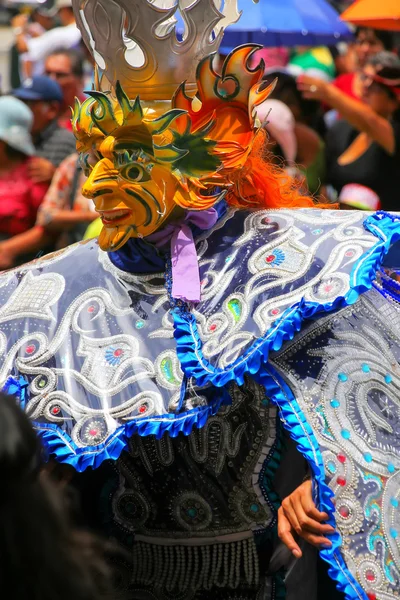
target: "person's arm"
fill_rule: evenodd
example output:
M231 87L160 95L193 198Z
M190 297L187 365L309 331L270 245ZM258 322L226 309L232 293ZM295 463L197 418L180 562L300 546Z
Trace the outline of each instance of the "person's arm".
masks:
M19 53L21 54L29 52L28 51L28 47L26 38L25 33L18 28L16 28L15 31L15 43Z
M295 133L297 141L298 153L296 158L296 162L305 168L311 166L314 162L318 153L319 153L321 146L321 141L317 133L309 127L301 123L295 123Z
M76 172L78 158L77 154L72 154L65 159L60 165L56 171L52 182L43 202L40 207L38 212L36 224L44 227L46 231L53 234L57 234L63 231L73 229L78 223L90 223L98 217L97 213L90 209L90 202L86 199L79 196L85 177L81 171ZM73 193L75 198L70 198ZM76 175L79 177L75 180Z
M28 169L29 176L32 181L36 184L45 183L49 184L51 182L56 170L56 166L49 160L45 158L34 156L30 161Z
M13 19L12 25L14 30L16 45L20 53L29 53L30 61L35 62L42 60L58 46L62 45L62 35L56 33L56 29L48 31L37 37L33 38L27 36L26 27L26 20L24 25L23 20L18 18L26 15L19 15Z
M364 132L385 149L388 154L393 155L396 149L395 135L391 123L386 119L380 116L368 106L357 100L351 98L342 92L333 85L318 79L306 76L301 76L298 80L298 87L305 99L319 100L330 106L338 111L344 119L348 121L352 126L361 132Z
M68 231L72 229L77 225L81 223L86 223L88 224L95 220L99 215L93 211L86 211L56 210L51 214L51 219L45 228L47 232L55 233L59 233L63 231Z
M11 26L12 26L15 38L15 44L17 49L20 54L26 53L28 51L27 38L27 33L26 29L28 21L27 15L23 14L17 14L11 21Z

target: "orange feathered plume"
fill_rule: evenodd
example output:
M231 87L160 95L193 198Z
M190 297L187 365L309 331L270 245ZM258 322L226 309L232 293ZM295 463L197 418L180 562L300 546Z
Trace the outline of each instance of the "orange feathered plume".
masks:
M301 182L294 180L280 167L273 164L266 150L268 142L265 131L256 122L257 107L268 98L275 84L267 86L262 82L264 67L263 61L252 70L249 65L255 51L262 47L255 45L248 45L237 48L225 59L220 76L213 68L213 55L200 62L196 75L198 92L194 99L186 94L184 83L179 87L173 99L173 107L186 110L191 122L191 132L206 127L207 131L206 138L215 142L214 154L220 159L221 165L218 171L200 179L197 183L206 188L217 186L227 190L225 198L230 206L245 209L315 207L316 201L301 194ZM213 203L215 199L204 197L197 190L198 204L195 199L190 209L200 210ZM177 120L177 128L183 132L187 123L183 118Z
M264 130L260 130L255 138L253 147L243 167L226 175L232 185L226 195L226 200L229 205L238 208L252 209L314 207L316 202L311 198L303 195L301 191L302 181L296 180L288 175L282 167L275 165L266 149L267 145L267 136Z

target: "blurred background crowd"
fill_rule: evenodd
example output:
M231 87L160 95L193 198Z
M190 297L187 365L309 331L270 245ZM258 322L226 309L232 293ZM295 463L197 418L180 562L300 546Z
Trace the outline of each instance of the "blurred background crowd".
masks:
M351 2L328 2L324 0L262 0L255 6L248 0L242 0L240 8L246 9L243 17L224 38L221 54L225 55L237 44L255 41L266 47L256 53L255 61L262 57L265 63L264 79L268 82L278 79L271 97L258 109L258 120L268 133L268 149L272 158L298 180L304 192L324 202L339 203L341 208L399 210L400 168L400 12L381 29L372 21L358 27L346 25L338 16ZM94 66L76 27L70 0L49 0L45 2L6 0L0 8L0 269L5 269L88 236L98 235L99 225L91 199L83 197L81 190L85 177L80 166L70 122L70 109L76 97L82 100L92 85ZM269 21L264 27L259 19ZM381 5L385 0L374 0Z

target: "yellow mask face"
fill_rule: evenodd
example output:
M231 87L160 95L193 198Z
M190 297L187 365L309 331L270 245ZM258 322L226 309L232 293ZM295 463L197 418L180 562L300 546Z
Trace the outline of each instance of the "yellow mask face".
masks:
M101 249L108 251L118 250L131 237L146 237L160 229L177 206L200 209L215 202L212 196L201 198L202 185L199 180L199 174L214 172L220 161L210 153L215 143L192 134L186 128L183 134L172 128L174 122L185 116L186 111L178 109L171 110L154 119L146 119L139 101L130 102L119 87L117 101L113 101L104 93L92 92L93 97L75 107L73 125L82 164L88 178L83 188L83 195L93 200L104 225L99 238ZM189 149L184 146L191 143L197 144L195 155L189 157ZM199 165L198 158L205 160L205 170Z
M83 195L93 200L97 211L102 219L103 228L99 237L99 242L102 250L113 251L119 249L131 237L145 237L151 234L161 227L176 206L173 200L177 183L171 172L166 168L156 164L146 163L138 159L134 160L128 154L111 158L101 158L93 167L83 188Z
M202 60L197 71L198 92L194 100L187 94L183 83L174 94L171 110L147 107L146 115L138 97L131 102L117 82L114 97L108 92L91 91L89 98L82 104L76 101L72 123L84 170L88 178L83 190L85 197L92 198L104 224L98 242L105 251L119 250L131 237L147 237L162 227L176 207L193 210L204 210L213 205L218 196L213 194L216 185L222 190L241 189L236 180L242 172L255 138L254 119L255 107L268 97L271 86L265 89L260 85L263 69L248 69L248 61L257 47L240 47L227 57L220 76L213 70L212 57Z

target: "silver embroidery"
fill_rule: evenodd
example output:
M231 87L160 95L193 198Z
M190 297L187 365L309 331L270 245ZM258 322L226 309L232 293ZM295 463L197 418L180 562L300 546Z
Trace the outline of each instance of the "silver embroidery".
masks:
M50 320L56 320L50 306L55 305L63 293L65 286L65 279L60 275L56 273L52 273L35 276L29 271L10 297L7 303L0 308L0 323L11 319L34 318Z
M286 309L303 299L313 302L328 302L346 294L350 288L349 266L355 264L362 254L376 242L376 238L366 231L362 225L366 215L353 212L346 214L339 211L320 211L314 210L262 211L250 214L244 222L245 233L233 242L232 251L225 264L216 271L216 261L203 258L199 264L206 268L202 291L202 301L195 311L200 336L204 344L203 353L208 360L215 356L217 367L227 369L257 337L249 321L250 317L257 324L259 336L268 332ZM248 258L248 273L241 290L232 295L225 293L234 281L243 255L243 244L251 244L260 246ZM325 248L324 264L312 275L311 268L321 248ZM233 296L237 297L241 313L234 320L229 305ZM301 285L296 284L293 290L280 295L278 290L302 279L306 281ZM263 230L271 236L268 244L262 244ZM314 226L307 238L301 225ZM221 298L221 310L215 310L215 298Z
M400 570L399 491L400 454L397 442L400 430L400 372L399 361L400 336L398 328L391 326L399 320L400 308L374 290L370 290L360 298L356 304L343 310L336 315L332 314L307 327L293 342L287 344L272 362L288 382L322 449L326 479L335 494L336 522L343 539L343 550L347 564L365 591L385 600L392 600L399 597ZM315 375L305 375L309 369L315 369Z
M115 267L106 253L100 251L95 242L89 242L1 277L0 293L7 301L0 310L1 332L4 341L0 377L3 384L14 368L30 380L30 409L38 420L43 417L61 425L70 433L82 419L98 418L102 410L105 424L98 428L99 440L107 424L107 414L121 420L139 417L134 411L115 417L114 405L127 406L141 391L150 394L151 402L141 407L143 417L151 415L168 421L167 414L179 410L183 412L207 405L206 395L189 380L183 405L181 401L182 373L179 364L163 274L137 275L126 273ZM200 336L203 342L202 353L196 347L196 355L200 364L206 359L227 370L233 361L241 361L250 345L270 328L286 308L304 298L310 301L327 302L348 291L350 270L362 252L377 240L361 226L366 214L331 211L283 210L252 213L242 221L240 212L228 211L212 230L202 233L196 240L202 275L202 301L194 310ZM218 230L226 232L217 243L230 255L210 254L212 232ZM325 262L315 273L310 271L313 259ZM52 395L58 391L67 395L58 399ZM82 405L78 410L74 401L82 397ZM68 293L62 293L66 279L69 283ZM12 323L17 319L23 322L23 327ZM84 433L75 437L82 444ZM230 226L234 235L230 244ZM301 285L295 277L304 277ZM44 321L40 326L34 319ZM45 396L53 401L44 401Z

